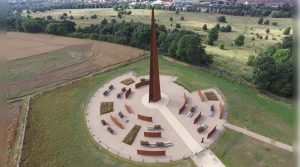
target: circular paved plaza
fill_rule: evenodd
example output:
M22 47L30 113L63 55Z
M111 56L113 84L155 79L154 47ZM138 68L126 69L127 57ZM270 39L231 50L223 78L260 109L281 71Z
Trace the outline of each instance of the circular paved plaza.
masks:
M90 100L86 110L86 117L87 125L91 134L100 145L113 153L125 158L145 162L167 162L181 159L195 154L204 150L216 139L223 128L225 121L226 114L223 110L224 102L220 94L214 89L210 89L192 92L190 92L183 87L176 83L176 78L171 76L160 75L160 82L162 99L155 103L149 103L148 96L149 86L146 84L136 89L135 84L140 83L142 78L147 81L149 76L136 77L133 73L128 73L110 81L97 90ZM164 152L165 155L155 156L148 156L142 155L136 150L148 151L152 152L155 151ZM128 137L128 134L136 124L140 127L136 135ZM100 106L106 103L110 105L103 109L112 108L105 113L100 113ZM210 100L211 97L206 97L208 91L218 99ZM155 130L151 129L155 125L160 125L161 129ZM132 142L129 144L124 142L125 138L130 138ZM200 133L196 130L201 126L205 127ZM153 133L160 134L160 137L153 137ZM152 121L146 121L142 119L146 118L152 118ZM107 129L108 125L113 131L111 134ZM209 134L216 126L216 131ZM102 94L109 89L107 95ZM135 83L126 82L120 83L128 80ZM121 92L123 87L127 88L123 90L123 95ZM141 141L145 143L149 145L142 145ZM131 89L131 93L128 93L128 89ZM183 111L179 114L180 108ZM109 90L111 84L113 88ZM120 97L116 97L121 93ZM191 110L194 110L191 115ZM155 143L161 143L160 145Z

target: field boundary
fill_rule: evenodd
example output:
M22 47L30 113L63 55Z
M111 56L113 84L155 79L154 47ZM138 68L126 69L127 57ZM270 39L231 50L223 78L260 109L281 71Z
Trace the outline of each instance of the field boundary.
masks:
M24 141L25 134L27 123L28 114L30 106L31 98L29 95L26 100L26 106L25 113L24 124L22 129L21 138L21 142L19 144L19 149L17 161L17 167L21 166L20 165L21 160L22 156L23 145Z

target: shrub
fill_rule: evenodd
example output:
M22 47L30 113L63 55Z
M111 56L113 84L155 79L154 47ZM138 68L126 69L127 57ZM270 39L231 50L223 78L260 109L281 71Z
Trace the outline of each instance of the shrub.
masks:
M215 25L215 27L218 31L220 28L220 24L219 23Z
M207 29L207 25L205 23L202 28L202 29L206 31Z
M268 35L266 35L265 38L265 40L268 40Z
M97 17L97 15L95 14L91 16L91 19L96 19Z
M258 20L258 24L262 24L263 22L263 18L261 18Z
M129 11L128 10L127 15L131 15L132 13L133 12Z
M84 18L84 16L81 16L80 19L83 20Z
M181 15L180 20L183 21L184 19L183 15L182 17Z
M284 35L289 35L290 33L291 27L287 27L283 32Z
M269 33L270 33L270 29L269 28L264 32Z
M253 64L253 60L254 62L255 56L254 55L250 55L248 58L247 65L252 66Z
M236 46L240 46L244 45L245 36L243 35L239 35L235 40L235 44Z
M277 26L279 24L276 22L272 22L272 26Z
M173 21L173 17L170 17L169 20L172 21Z
M270 21L269 20L265 20L264 23L265 25L269 25Z
M178 22L176 25L176 28L181 28L181 26Z
M71 15L70 18L72 20L75 18Z
M224 16L219 16L217 19L218 22L222 22L225 23L226 21L226 17Z
M223 50L225 49L224 46L224 44L222 43L219 48Z

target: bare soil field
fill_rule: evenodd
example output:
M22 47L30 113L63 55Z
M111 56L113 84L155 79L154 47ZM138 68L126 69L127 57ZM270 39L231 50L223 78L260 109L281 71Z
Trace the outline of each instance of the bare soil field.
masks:
M76 45L92 44L94 42L90 40L79 39L59 36L44 34L25 33L17 32L8 32L7 35L7 45L2 52L5 53L7 60L11 60L28 57L39 54L53 51L64 48L69 46Z
M8 35L12 47L13 42L16 49L6 50L11 56L8 62L9 81L8 88L8 97L11 98L22 95L25 92L32 91L33 89L52 84L63 83L75 78L83 76L99 70L137 58L145 54L145 51L138 49L126 46L111 43L89 40L64 37L54 36L55 35L40 34L20 33L10 32ZM42 47L44 48L43 53L40 53ZM21 54L23 50L25 54ZM27 43L24 46L23 43Z

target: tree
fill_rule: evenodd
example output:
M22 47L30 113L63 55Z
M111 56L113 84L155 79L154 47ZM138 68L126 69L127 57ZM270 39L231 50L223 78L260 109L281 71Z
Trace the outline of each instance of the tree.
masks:
M272 26L277 26L279 24L276 22L272 22Z
M61 16L67 17L67 13L63 13L63 15Z
M117 16L118 18L122 18L122 13L120 12L118 12Z
M71 15L70 18L72 20L75 18Z
M276 69L276 64L274 58L273 58L269 56L259 56L254 60L253 65L253 83L260 89L269 89L271 84L272 84L275 79Z
M101 22L100 24L102 25L106 25L108 22L106 18L104 18Z
M220 28L220 24L219 23L215 25L215 27L218 31Z
M219 48L223 50L225 49L224 44L222 42Z
M42 31L42 27L40 23L37 20L33 19L26 19L22 24L22 26L25 32L29 32L34 33L40 32Z
M178 22L176 25L176 28L181 28L181 26Z
M62 27L60 23L49 23L46 27L45 31L50 34L59 35L61 35L67 32L62 28Z
M289 35L290 33L291 27L287 27L283 32L284 35Z
M226 17L224 16L220 16L218 17L217 18L218 23L219 22L226 23Z
M255 61L255 56L254 55L250 55L248 58L247 65L252 66L253 64L254 59Z
M207 29L208 29L206 24L204 24L202 28L205 32Z
M210 42L213 41L211 42L217 41L218 37L218 29L216 28L212 28L209 32L208 38Z
M265 40L268 40L268 35L266 35L265 38Z
M173 17L169 17L171 18L168 20L173 21Z
M52 20L54 18L50 15L49 14L46 18L48 19L46 20Z
M207 56L203 45L202 47L200 36L197 34L188 34L181 37L177 45L176 56L182 60L192 64L198 65L202 64L207 65L209 65L212 61L211 57Z
M265 20L264 23L265 25L269 25L270 21L269 20Z
M91 19L97 19L97 15L95 14L91 16Z
M243 35L239 35L235 40L235 44L236 46L240 46L244 45L245 36Z
M226 27L226 31L229 32L233 31L232 30L232 27L228 24Z
M129 11L128 10L127 15L131 15L132 13L133 12Z
M269 33L270 33L270 29L269 28L264 32Z
M181 15L180 20L183 21L184 19L183 15L182 17Z
M258 23L259 24L261 25L263 22L263 18L259 18Z
M84 18L84 16L80 16L80 19L83 20Z

